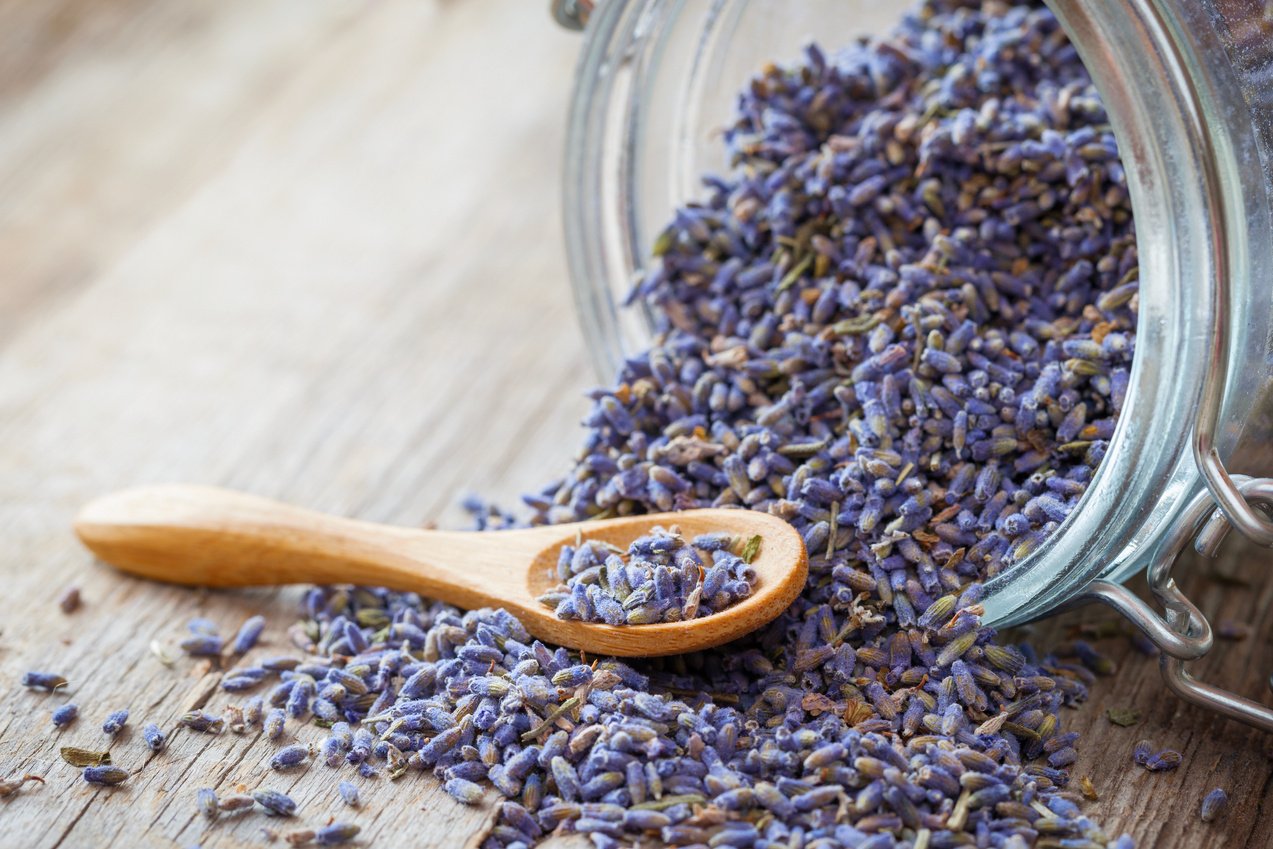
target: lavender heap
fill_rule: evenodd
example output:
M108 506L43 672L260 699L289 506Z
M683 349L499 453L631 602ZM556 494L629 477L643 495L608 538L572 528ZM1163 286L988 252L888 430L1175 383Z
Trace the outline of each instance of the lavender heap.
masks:
M980 582L1031 551L1072 509L1102 457L1125 393L1135 328L1136 254L1124 177L1102 107L1078 58L1045 8L927 2L888 39L854 46L831 58L810 47L801 65L766 69L741 97L739 119L726 135L734 165L729 177L709 179L706 202L681 210L656 247L661 260L638 288L667 318L659 344L627 363L615 388L597 392L584 448L570 474L529 500L539 523L713 505L736 505L783 515L802 532L811 557L805 593L771 626L725 649L629 665L543 646L507 611L460 611L372 588L314 588L293 638L316 658L266 661L235 676L245 682L280 676L266 700L298 719L311 713L333 729L319 759L393 777L429 770L463 803L482 799L484 782L506 798L485 847L528 847L558 829L586 834L599 849L655 839L671 845L752 847L1108 845L1109 839L1080 812L1068 786L1076 736L1059 731L1058 711L1083 699L1094 669L997 644L980 622Z
M632 542L624 560L621 550L595 540L563 547L556 568L561 584L539 597L540 602L554 609L557 618L602 623L614 626L683 621L713 614L750 596L756 573L748 564L756 550L745 543L737 555L729 549L736 544L732 535L718 533L698 535L688 544L675 529L655 528L647 535ZM704 567L704 554L711 558L711 566Z
M637 843L763 849L1131 846L1126 836L1110 842L1068 789L1076 735L1059 730L1059 711L1082 700L1102 658L1075 650L1075 663L1000 644L980 622L980 582L1026 555L1067 517L1103 456L1126 391L1135 325L1137 260L1124 176L1102 106L1075 53L1046 8L1000 1L928 0L887 39L857 44L831 57L810 46L800 64L765 69L740 97L738 122L726 133L733 170L708 182L705 202L681 209L655 246L660 260L637 290L663 314L667 328L652 350L627 362L614 388L597 392L584 448L568 475L528 500L539 523L723 504L770 511L801 530L811 559L806 590L772 625L721 650L627 664L543 646L506 610L461 611L381 588L312 588L291 638L308 657L270 657L232 671L222 685L234 693L270 686L231 715L230 731L261 725L274 740L291 718L331 729L313 761L392 779L427 770L460 802L477 803L492 787L504 800L483 849L526 849L556 831L584 833L600 849ZM189 729L219 734L228 723L196 710L180 720ZM216 635L193 627L188 652L221 652ZM1144 746L1146 768L1167 768L1174 754ZM291 815L292 801L257 794L260 805ZM55 688L65 680L42 675L27 686ZM308 752L283 759L311 769Z

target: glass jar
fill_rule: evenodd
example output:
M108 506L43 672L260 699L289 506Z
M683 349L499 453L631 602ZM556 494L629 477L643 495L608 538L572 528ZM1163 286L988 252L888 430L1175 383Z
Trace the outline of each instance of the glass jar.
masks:
M1127 401L1107 454L1079 505L1040 549L987 583L987 622L1017 624L1092 597L1118 607L1164 648L1168 681L1180 695L1273 730L1273 712L1190 679L1184 663L1210 649L1210 627L1170 580L1171 564L1200 528L1199 547L1212 552L1230 523L1266 545L1273 545L1273 524L1250 503L1273 499L1269 482L1230 476L1225 468L1267 474L1273 425L1273 223L1273 17L1259 0L1124 0L1118 3L1051 2L1102 94L1123 156L1135 215L1141 274L1138 338ZM831 46L892 25L899 11L871 0L652 0L558 1L559 20L588 16L569 125L565 196L567 246L577 303L594 360L608 378L626 356L649 345L653 321L640 305L622 306L671 210L699 195L699 175L723 169L724 148L713 133L728 123L738 90L764 62L793 58L811 35ZM1129 575L1145 568L1166 618L1120 585Z

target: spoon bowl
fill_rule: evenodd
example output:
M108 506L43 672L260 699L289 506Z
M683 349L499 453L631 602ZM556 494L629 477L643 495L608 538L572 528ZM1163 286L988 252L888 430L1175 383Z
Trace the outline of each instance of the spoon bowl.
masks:
M467 532L425 530L383 525L321 514L255 496L212 487L164 484L123 490L90 502L75 519L76 534L95 555L123 571L142 577L192 586L233 587L302 583L371 585L418 593L466 608L503 607L518 617L534 637L591 653L620 656L661 656L694 651L727 643L767 624L788 607L806 585L807 557L801 536L786 520L758 511L725 508L642 515L503 531ZM719 531L745 539L760 535L761 545L751 564L757 575L751 595L726 609L701 618L671 623L617 626L560 619L536 598L559 583L556 566L561 547L593 539L622 549L657 526L676 526L686 538Z

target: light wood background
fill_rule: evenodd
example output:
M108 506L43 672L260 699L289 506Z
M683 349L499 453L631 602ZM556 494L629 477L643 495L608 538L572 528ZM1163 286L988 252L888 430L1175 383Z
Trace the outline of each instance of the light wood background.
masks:
M362 782L363 810L343 809L325 766L281 774L266 767L274 746L253 736L174 734L168 751L151 757L135 729L152 720L171 730L178 713L197 704L220 710L219 669L183 658L168 670L148 650L151 640L173 645L192 614L212 618L228 633L254 611L270 616L265 652L283 651L299 590L199 593L130 580L92 562L69 533L73 511L94 494L139 482L184 481L225 485L380 522L461 524L458 497L472 490L510 502L563 467L577 445L583 390L594 381L574 321L564 269L559 202L562 131L578 37L551 26L544 1L434 0L182 0L5 0L0 7L0 628L0 776L29 771L46 780L0 802L0 847L238 846L260 842L261 815L229 816L210 826L194 812L197 787L273 786L293 794L302 806L297 826L337 816L363 825L362 842L380 847L477 845L492 811L455 805L428 776ZM1270 740L1183 705L1164 691L1156 669L1116 639L1100 642L1121 664L1069 723L1085 734L1075 775L1090 775L1101 797L1088 811L1112 833L1129 831L1145 846L1273 846ZM1248 589L1186 579L1206 611L1255 624L1257 637L1221 646L1201 671L1267 699L1273 583L1262 552L1238 566ZM118 789L90 788L56 755L59 745L101 746L104 714L121 706L132 710L132 723L114 746L115 762L139 772ZM1153 776L1131 766L1130 749L1142 736L1185 753L1180 771ZM16 679L30 667L62 672L73 681L68 696L21 690ZM1204 827L1195 813L1203 793L1220 784L1234 800L1226 820ZM1035 638L1053 644L1081 621L1112 621L1096 610L1048 624ZM1101 715L1108 706L1137 707L1146 717L1138 728L1117 728ZM80 721L54 732L49 711L69 698L81 705ZM71 583L83 588L85 608L64 617L55 599Z

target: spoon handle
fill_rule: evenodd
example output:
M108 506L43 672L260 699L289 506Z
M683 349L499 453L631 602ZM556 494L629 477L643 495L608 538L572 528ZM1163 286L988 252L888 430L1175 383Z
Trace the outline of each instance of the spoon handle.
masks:
M336 517L229 490L191 485L160 485L123 490L90 502L75 520L75 531L86 546L103 560L128 573L171 583L215 587L233 587L298 583L358 583L415 591L468 607L523 601L524 565L518 576L518 564L527 562L542 545L542 534L534 530L493 535L411 529Z

